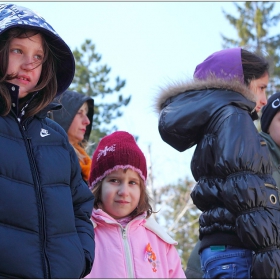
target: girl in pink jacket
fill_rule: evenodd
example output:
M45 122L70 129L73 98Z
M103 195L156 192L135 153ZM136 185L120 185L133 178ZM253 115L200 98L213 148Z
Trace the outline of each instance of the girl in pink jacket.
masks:
M123 131L117 131L101 139L99 144L93 155L89 183L95 198L94 207L91 218L94 225L95 239L95 260L90 274L85 278L186 278L182 267L180 258L174 246L177 244L152 217L153 210L150 204L145 183L147 176L146 158L136 143L132 135Z

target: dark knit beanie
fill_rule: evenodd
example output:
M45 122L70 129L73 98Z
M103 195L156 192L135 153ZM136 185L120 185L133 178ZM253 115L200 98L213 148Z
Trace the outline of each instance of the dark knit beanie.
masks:
M133 136L127 132L123 131L118 131L102 138L97 147L92 157L92 161L89 182L90 189L94 188L95 184L100 181L113 171L120 168L125 169L129 168L137 172L144 181L145 183L147 176L147 172L146 159L143 153L138 146Z
M269 98L266 105L262 108L262 114L260 122L261 122L261 130L266 133L268 133L268 129L272 120L277 112L280 110L280 92L277 92L269 97Z

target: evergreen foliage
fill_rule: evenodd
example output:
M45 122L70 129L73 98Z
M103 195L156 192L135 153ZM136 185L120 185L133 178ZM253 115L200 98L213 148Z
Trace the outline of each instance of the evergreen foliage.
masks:
M229 23L237 30L237 39L234 39L221 35L223 40L223 48L235 47L240 46L265 56L268 61L269 61L271 70L269 87L267 92L269 96L280 89L280 79L279 81L280 73L280 34L271 35L271 28L278 25L280 18L280 13L272 14L276 3L274 2L263 2L252 1L248 2L239 2L243 4L239 6L238 2L233 2L239 15L235 16L231 15L222 10Z
M101 138L106 135L118 129L116 126L110 126L113 120L122 116L123 112L122 111L123 106L128 106L132 96L124 97L121 91L125 85L125 81L116 76L114 84L110 83L109 75L111 70L106 64L103 65L100 63L101 59L101 55L96 52L96 48L90 39L86 39L84 43L81 45L80 49L76 48L73 52L75 58L76 66L75 76L69 90L74 90L91 97L94 99L94 110L93 125L91 135L89 141L95 144L88 153L91 154Z
M233 2L239 15L232 15L222 10L229 23L234 27L237 32L237 39L230 38L221 34L223 41L222 48L239 47L243 47L248 50L258 53L263 56L269 61L271 70L270 77L270 86L267 91L268 95L275 93L280 87L280 82L278 77L280 77L280 34L274 35L270 34L271 28L277 25L280 19L280 14L272 15L273 10L275 6L275 2ZM198 220L201 213L192 202L190 196L191 190L195 183L187 179L183 180L180 179L176 185L168 185L161 188L156 195L157 206L160 210L156 217L168 230L169 234L179 243L176 247L180 255L184 269L190 254L198 239L199 233L199 225ZM258 123L255 124L258 128Z
M178 243L176 247L181 258L182 264L184 269L186 268L186 264L190 254L194 246L198 240L198 235L199 225L198 221L201 211L197 209L195 205L194 205L190 196L191 191L195 183L187 178L185 180L179 179L177 184L164 186L157 193L157 210L160 210L156 216L157 220L166 228L168 232ZM163 217L164 221L160 222Z

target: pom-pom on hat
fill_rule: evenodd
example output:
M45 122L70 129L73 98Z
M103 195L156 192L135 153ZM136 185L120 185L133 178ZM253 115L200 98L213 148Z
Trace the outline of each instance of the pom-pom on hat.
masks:
M266 105L262 108L262 114L260 122L261 122L261 130L266 133L268 133L268 131L270 124L272 120L276 114L280 109L280 92L277 92L269 97L269 98Z
M144 181L145 182L147 178L147 172L146 159L143 153L138 146L133 136L127 132L123 131L117 131L102 138L97 147L92 157L92 161L89 181L89 185L92 190L96 183L104 178L113 171L114 171L120 168L125 169L129 168L137 172Z
M240 82L244 84L244 76L241 57L241 48L230 48L218 51L207 57L203 62L196 66L194 74L194 78L202 80L206 80L209 77L214 76L221 79L226 80L238 79Z

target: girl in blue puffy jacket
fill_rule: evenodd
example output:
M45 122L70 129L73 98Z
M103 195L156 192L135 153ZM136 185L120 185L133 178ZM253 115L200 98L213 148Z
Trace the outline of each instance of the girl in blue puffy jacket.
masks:
M94 198L81 176L81 172L77 157L63 128L52 120L46 118L48 111L59 109L51 103L53 99L67 89L71 83L75 72L75 66L73 54L67 45L44 19L30 10L13 4L0 4L0 156L0 278L78 278L86 276L91 270L94 257L94 233L90 219Z
M162 91L158 99L157 108L160 114L159 119L159 131L163 140L176 149L181 152L196 145L191 164L192 174L197 182L191 194L194 203L202 212L199 221L200 226L199 233L200 244L198 250L200 257L202 270L205 278L280 278L280 203L276 183L272 176L272 171L268 149L264 140L259 134L253 121L259 118L257 114L267 102L266 95L266 88L269 81L269 65L262 57L240 48L232 48L219 51L212 54L196 67L193 80L170 85Z

